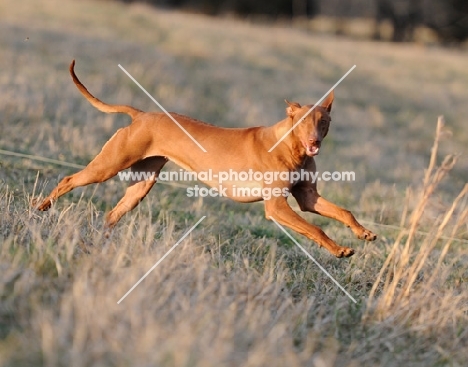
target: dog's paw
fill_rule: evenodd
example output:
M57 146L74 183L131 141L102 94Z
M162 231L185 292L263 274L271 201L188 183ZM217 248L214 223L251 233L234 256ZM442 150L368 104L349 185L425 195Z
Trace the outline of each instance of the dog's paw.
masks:
M354 249L346 247L340 247L335 253L335 255L337 258L348 257L352 256L354 253Z
M36 209L42 211L47 211L51 206L51 201L47 199L43 200L42 202L37 198L33 198L31 201L31 206Z
M46 211L50 209L51 207L51 201L49 200L45 200L36 208L41 211Z
M377 237L378 236L369 230L364 228L363 228L358 236L359 239L369 241L374 241Z
M378 236L369 230L361 226L353 230L358 239L369 241L374 241L377 237Z

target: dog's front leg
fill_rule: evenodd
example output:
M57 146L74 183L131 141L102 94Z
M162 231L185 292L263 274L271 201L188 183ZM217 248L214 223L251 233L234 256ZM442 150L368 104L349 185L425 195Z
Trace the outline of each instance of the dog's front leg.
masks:
M377 236L372 232L361 225L355 218L351 212L328 201L318 194L315 187L310 182L303 182L292 189L292 194L296 199L302 211L307 211L340 221L352 230L355 235L360 239L371 241L375 240Z
M332 218L337 220L341 222L350 227L354 234L360 239L370 241L374 241L377 236L372 232L364 227L356 220L354 216L351 212L336 205L328 201L322 197L318 196L315 201L313 205L313 212L317 213L323 216Z
M303 235L316 242L319 246L324 247L332 254L338 257L348 257L354 255L354 250L351 248L340 246L332 240L318 227L309 223L290 208L285 197L273 197L269 200L265 200L265 213L268 220L272 218L281 224Z

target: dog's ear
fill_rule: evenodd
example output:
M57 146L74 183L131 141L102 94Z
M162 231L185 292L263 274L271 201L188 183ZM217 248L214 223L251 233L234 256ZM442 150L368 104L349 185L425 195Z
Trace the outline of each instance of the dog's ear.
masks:
M326 109L329 112L331 112L332 104L334 100L334 91L331 91L327 96L323 102L322 103L322 107Z
M295 102L289 102L289 101L285 99L285 101L288 106L286 109L286 112L287 116L291 117L295 117L294 116L297 111L297 110L301 108L301 106L299 103Z

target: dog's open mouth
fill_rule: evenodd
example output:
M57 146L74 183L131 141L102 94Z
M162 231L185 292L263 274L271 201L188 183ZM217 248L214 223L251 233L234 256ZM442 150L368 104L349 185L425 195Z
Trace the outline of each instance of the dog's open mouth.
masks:
M316 145L306 145L306 152L307 156L314 156L319 154L320 147Z

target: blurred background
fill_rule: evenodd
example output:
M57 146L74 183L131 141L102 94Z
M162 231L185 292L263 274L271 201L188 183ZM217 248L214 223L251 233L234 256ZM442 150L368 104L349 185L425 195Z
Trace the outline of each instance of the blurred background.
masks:
M424 39L420 32L424 28L431 29L441 42L447 42L456 43L465 41L468 36L468 2L464 0L321 0L261 0L257 1L241 0L122 0L126 3L141 2L161 7L180 9L213 15L234 14L241 17L254 18L261 18L271 20L285 20L290 19L303 21L328 17L332 18L334 22L330 29L337 34L354 33L350 28L350 24L355 23L356 19L373 23L366 35L376 39L390 39L395 42L411 41Z

